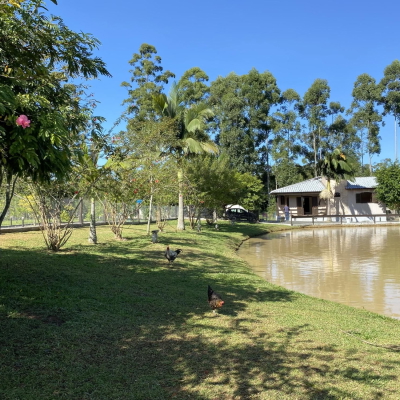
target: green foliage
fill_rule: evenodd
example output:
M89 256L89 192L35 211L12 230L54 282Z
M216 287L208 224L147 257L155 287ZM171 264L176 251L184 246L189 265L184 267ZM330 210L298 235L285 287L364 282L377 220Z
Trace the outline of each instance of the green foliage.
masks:
M377 181L378 185L376 191L377 198L389 208L398 212L399 212L400 208L400 165L397 161L395 162L389 162L382 164L375 170L375 174Z
M332 180L339 181L343 179L349 179L351 180L354 176L354 167L351 160L340 148L336 148L334 151L325 153L323 159L320 160L318 168L322 176L326 177L329 183Z
M12 187L18 177L28 178L34 181L50 181L54 176L62 177L71 170L73 154L80 151L77 146L79 132L86 129L92 117L92 107L82 103L85 88L68 82L72 80L96 78L100 75L110 76L102 60L92 54L100 42L89 34L72 32L59 17L49 17L38 11L43 3L39 0L33 0L22 3L20 8L15 7L12 13L0 13L1 48L0 57L0 134L0 188L3 182ZM15 123L20 114L26 115L32 123L25 129ZM5 208L0 216L0 224L6 212ZM13 191L9 190L8 198L13 195Z
M370 174L372 174L372 155L379 154L381 150L379 133L382 120L382 116L376 108L376 106L380 98L380 94L381 88L376 83L375 79L367 74L361 74L356 80L352 94L354 98L350 109L347 113L351 113L351 122L358 132L359 144L360 148L358 153L361 161L361 168L363 169L364 162L363 160L364 154L369 154Z
M241 192L238 197L237 202L245 208L254 210L259 208L265 200L263 197L263 192L264 186L261 180L255 176L249 173L240 173L238 172L234 175L238 182L238 186L241 188Z
M305 170L301 166L297 164L293 161L287 158L282 158L273 165L272 169L277 187L284 187L301 181L306 177L301 173Z
M215 112L214 128L217 134L217 142L227 154L233 167L241 172L262 173L269 149L265 144L272 130L270 118L271 108L280 102L280 91L272 74L268 71L261 73L253 69L246 75L239 76L233 73L225 77L220 77L211 83L210 89L211 93L210 102Z
M148 44L144 43L140 46L139 53L134 53L132 58L128 63L134 68L129 71L132 75L130 79L131 83L124 82L120 85L128 88L129 97L123 103L128 105L127 114L131 117L142 119L151 118L155 118L153 103L153 95L163 92L164 84L167 84L170 78L176 77L172 72L168 70L164 72L161 63L161 57L156 55L157 51L155 47Z
M400 60L395 60L389 65L384 69L384 76L380 82L380 86L382 93L381 104L383 104L385 114L392 114L398 121L400 116Z
M206 83L209 79L208 75L198 67L194 67L186 71L182 76L177 84L179 89L181 102L187 106L199 103L205 101L209 94L209 88Z
M181 96L185 92L181 92L178 85L174 84L168 97L164 94L153 95L154 107L162 120L173 120L176 122L175 129L175 140L172 141L166 153L176 159L178 168L178 181L179 191L178 202L179 206L178 213L178 221L177 230L185 230L184 220L183 204L183 180L184 176L183 161L185 157L191 157L202 154L218 154L218 147L209 137L206 132L206 122L213 116L213 112L206 103L196 103L187 107Z

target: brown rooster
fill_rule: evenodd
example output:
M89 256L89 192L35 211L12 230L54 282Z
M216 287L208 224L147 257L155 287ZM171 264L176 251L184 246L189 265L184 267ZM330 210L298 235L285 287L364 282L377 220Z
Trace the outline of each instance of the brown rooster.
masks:
M173 262L182 251L181 249L176 249L178 250L172 251L170 250L169 245L164 253L165 259L166 257L169 263L173 263Z
M215 313L218 308L221 308L224 303L224 302L219 294L217 293L208 285L208 301L214 313Z

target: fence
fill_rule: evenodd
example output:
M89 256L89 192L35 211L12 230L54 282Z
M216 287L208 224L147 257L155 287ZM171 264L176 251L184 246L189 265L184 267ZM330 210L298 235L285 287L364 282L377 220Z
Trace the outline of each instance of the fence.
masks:
M344 215L338 214L333 215L315 215L301 216L291 215L290 222L292 227L297 220L302 220L302 219L306 222L311 222L313 226L317 223L325 224L323 223L336 224L351 223L373 223L373 224L385 222L399 222L399 218L400 214L358 214L356 215L352 214Z
M39 223L32 212L27 211L26 207L19 206L19 199L14 197L11 203L10 207L2 224L1 228L18 227L32 227L39 226ZM76 211L73 221L80 224L85 224L90 222L90 214L91 204L90 199L76 199L74 204L72 204L75 208L81 200L81 202ZM148 219L148 213L149 209L148 205L144 205L140 206L136 204L132 206L132 211L127 221L127 223L143 222ZM164 219L172 219L177 218L177 206L161 206L161 212ZM100 202L97 201L95 211L97 223L106 223L106 219L104 209ZM156 220L158 209L153 205L151 216L152 221ZM61 222L67 222L68 218L63 219L61 214Z

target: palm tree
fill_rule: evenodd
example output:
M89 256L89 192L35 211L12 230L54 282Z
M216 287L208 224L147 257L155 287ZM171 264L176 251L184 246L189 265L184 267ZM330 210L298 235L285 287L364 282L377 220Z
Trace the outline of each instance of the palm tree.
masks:
M330 208L331 204L330 201L334 196L332 190L331 181L339 182L344 179L352 180L354 177L354 168L350 160L343 152L340 148L336 148L330 153L325 153L323 159L320 160L319 165L319 170L321 174L325 177L327 181L327 185L325 190L320 193L320 198L327 200L327 215L331 215Z
M168 97L164 94L157 94L153 96L153 101L154 107L161 117L173 118L176 122L176 142L170 145L166 152L176 158L178 166L178 185L179 189L178 212L178 219L177 230L185 230L184 219L183 182L183 161L185 157L201 154L208 153L214 154L218 153L218 147L209 137L205 130L206 121L214 115L211 109L204 103L198 103L193 105L188 108L183 104L180 98L180 92L178 84L174 83Z

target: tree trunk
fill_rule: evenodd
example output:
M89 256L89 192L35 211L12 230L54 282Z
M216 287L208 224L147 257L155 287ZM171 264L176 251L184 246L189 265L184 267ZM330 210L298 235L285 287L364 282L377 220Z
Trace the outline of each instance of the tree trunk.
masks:
M0 229L9 208L11 204L11 201L14 195L15 186L18 176L17 174L13 180L13 176L11 173L7 172L6 177L6 182L5 201L3 210L0 214ZM1 184L0 187L1 189Z
M150 197L149 208L148 214L147 231L148 236L150 233L151 218L152 210L152 203L153 197L152 193Z
M316 178L317 176L317 157L316 140L316 135L314 130L313 132L313 141L314 159L314 172Z
M95 207L95 199L93 198L91 198L91 207L90 222L89 237L88 241L92 244L97 244L97 237L96 226Z
M181 168L179 168L178 173L178 184L179 190L178 211L178 215L177 230L180 231L185 230L184 215L184 211L183 190L183 172Z

